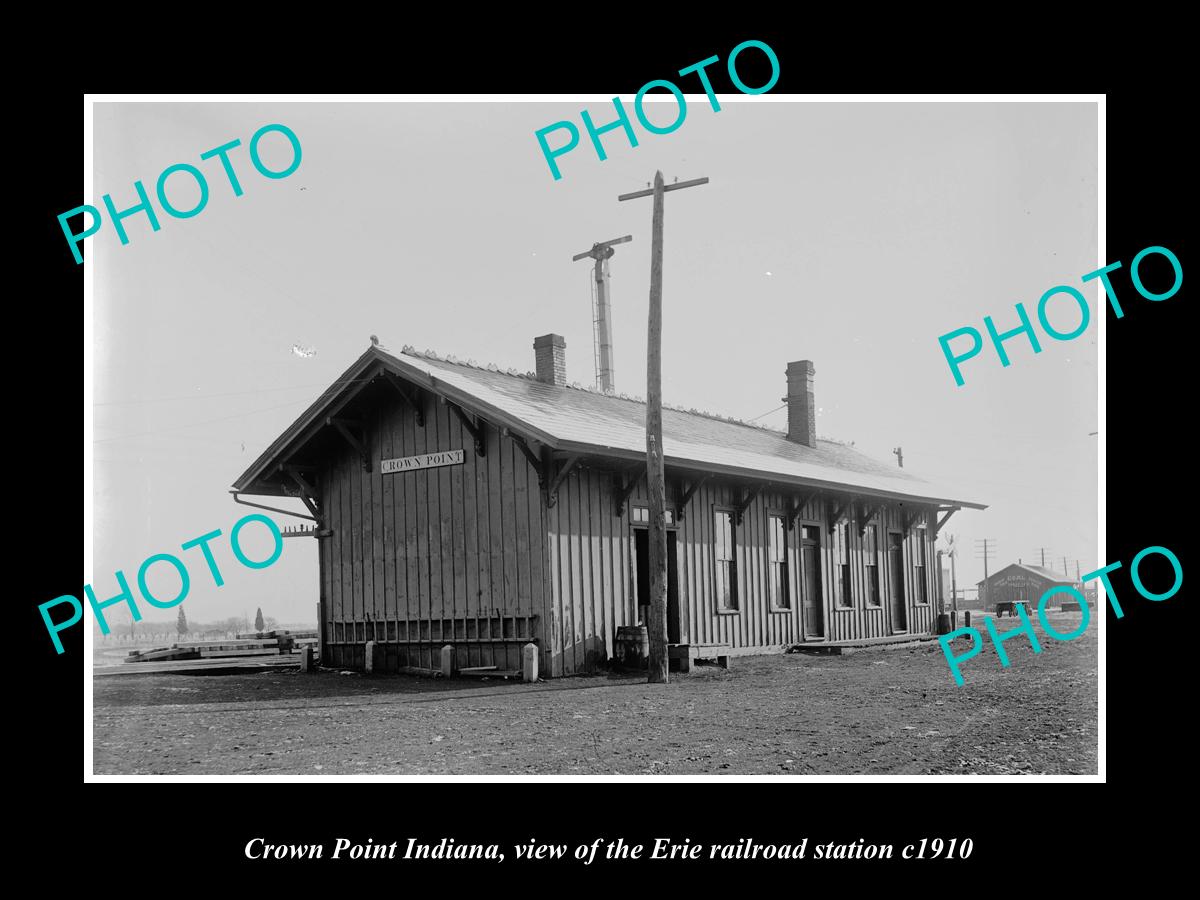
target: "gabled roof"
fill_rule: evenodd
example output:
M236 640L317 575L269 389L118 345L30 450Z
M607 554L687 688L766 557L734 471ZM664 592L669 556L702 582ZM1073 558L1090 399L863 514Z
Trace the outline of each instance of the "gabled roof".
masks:
M1059 574L1051 569L1030 564L1014 563L992 574L986 579L977 583L983 584L996 578L1012 569L1021 570L1042 579L1061 584L1074 584L1074 580L1068 576Z
M495 425L559 451L634 461L645 458L645 403L640 400L572 387L543 384L531 376L444 359L406 349L399 356L372 346L234 483L237 490L253 494L256 483L320 430L328 416L335 415L379 369L387 371L449 399ZM665 407L663 411L663 447L667 466L814 487L849 489L864 495L982 509L987 507L956 490L940 486L838 442L821 439L811 448L788 440L783 432L696 412Z

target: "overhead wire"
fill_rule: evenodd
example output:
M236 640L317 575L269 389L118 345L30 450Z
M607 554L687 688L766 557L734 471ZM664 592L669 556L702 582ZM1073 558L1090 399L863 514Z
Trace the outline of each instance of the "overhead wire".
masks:
M104 438L94 439L93 444L158 434L183 428L202 426L258 414L288 407L308 401L304 400L295 400L288 403L263 409L259 409L214 419L194 422L189 422L165 428L130 434L113 436Z

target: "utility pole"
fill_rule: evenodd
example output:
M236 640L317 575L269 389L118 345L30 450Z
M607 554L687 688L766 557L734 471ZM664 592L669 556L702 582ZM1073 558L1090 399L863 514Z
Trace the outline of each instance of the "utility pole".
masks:
M1046 547L1039 547L1034 550L1040 552L1041 556L1041 567L1045 568L1046 556L1045 558L1046 551L1050 548Z
M1064 577L1069 578L1069 574L1067 564L1067 556L1062 558L1064 574Z
M1080 565L1080 561L1076 559L1076 582L1081 584Z
M903 462L902 447L895 447L892 452L897 458L899 467L903 469Z
M664 192L708 183L707 177L665 186L661 171L656 171L653 188L618 196L621 201L653 195L651 269L649 299L647 384L647 482L649 497L649 574L651 600L648 627L649 651L648 683L667 683L669 679L667 644L667 538L665 522L665 468L662 450L661 365Z
M988 577L988 563L995 550L995 541L991 539L985 538L976 540L976 558L982 558L984 565L984 569L985 581Z
M989 560L995 549L995 541L987 538L976 540L976 558L982 557L984 568L984 582L986 582L989 576L988 567ZM986 597L981 591L980 600L981 604L986 604Z

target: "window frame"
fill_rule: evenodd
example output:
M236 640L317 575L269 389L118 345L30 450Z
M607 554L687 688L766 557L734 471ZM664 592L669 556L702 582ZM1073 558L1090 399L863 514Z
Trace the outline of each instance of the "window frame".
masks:
M780 509L767 508L766 513L767 530L763 549L767 574L767 606L769 612L787 614L793 611L792 601L794 592L791 584L793 573L791 546L788 537L788 511ZM771 539L772 519L779 519L782 536L782 557L780 561L782 568L781 588L787 605L782 605L777 602L777 598L771 596L773 580L771 552Z
M835 611L846 611L855 609L854 601L852 562L852 533L854 524L852 519L846 518L834 524L835 540L836 545L833 549L835 572ZM840 561L844 549L846 563ZM845 538L845 545L843 549L843 534Z
M919 599L914 598L913 606L929 607L931 603L928 581L928 548L926 542L928 534L926 526L922 525L916 525L913 530L918 538L916 552L913 562L914 580L918 587L917 591ZM919 573L920 577L916 577Z
M711 512L711 521L713 525L713 533L710 545L712 550L712 586L715 613L719 615L738 615L742 611L740 603L742 596L740 588L741 572L738 533L738 526L736 521L737 509L731 506L713 505ZM720 606L719 593L716 514L726 514L729 520L731 551L732 555L730 559L732 571L730 579L730 596L734 605L730 606Z
M883 610L883 595L880 571L879 525L872 520L865 524L863 534L863 557L864 575L867 592L863 608ZM874 552L869 553L866 538L869 531ZM875 596L872 602L872 588Z
M634 501L629 504L630 524L635 527L649 527L649 507L647 502L641 501ZM665 527L670 528L678 527L675 518L675 510L668 502L664 509ZM643 520L638 517L638 511L645 510L646 518Z

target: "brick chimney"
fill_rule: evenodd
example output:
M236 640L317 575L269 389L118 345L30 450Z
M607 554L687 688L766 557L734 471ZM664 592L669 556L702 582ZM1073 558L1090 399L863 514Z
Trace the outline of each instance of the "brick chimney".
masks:
M559 386L566 386L565 349L565 341L562 336L555 334L546 334L535 338L533 346L535 350L536 374L537 380L543 383Z
M788 404L788 439L811 447L816 447L815 405L813 388L814 366L810 360L802 360L789 363L786 370L787 380L787 395L783 400Z

